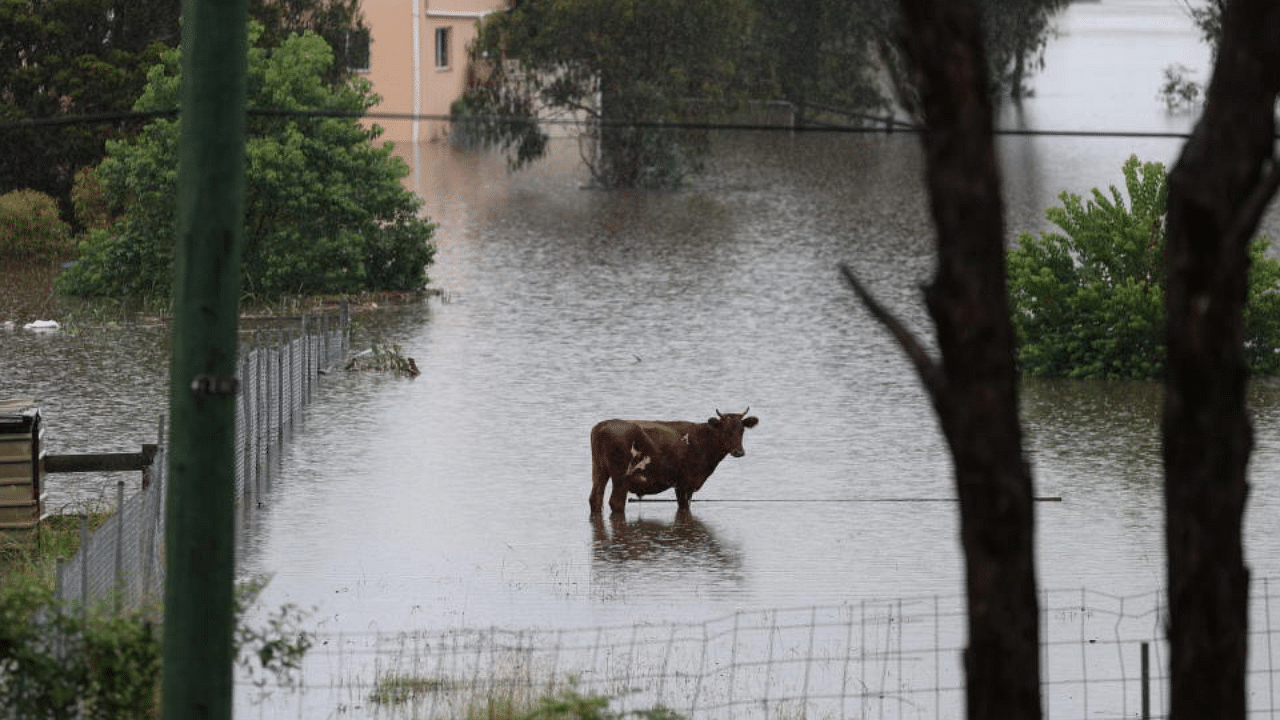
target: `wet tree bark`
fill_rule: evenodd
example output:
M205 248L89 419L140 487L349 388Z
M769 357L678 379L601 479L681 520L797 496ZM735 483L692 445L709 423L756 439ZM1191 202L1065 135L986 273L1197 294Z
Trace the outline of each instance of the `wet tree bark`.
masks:
M956 0L902 0L904 45L913 62L927 126L924 136L927 179L936 229L938 265L935 279L925 289L925 301L936 326L942 364L936 364L915 338L869 296L846 267L844 273L869 310L895 335L914 363L930 395L952 455L961 516L961 539L965 555L970 641L964 656L967 684L967 717L971 720L1031 720L1040 718L1038 602L1034 563L1033 493L1030 471L1022 453L1013 334L1007 300L1003 213L982 32L973 3Z
M1244 564L1241 530L1247 490L1246 468L1253 440L1246 402L1247 368L1242 345L1248 269L1248 247L1262 213L1280 183L1280 172L1273 157L1275 103L1280 84L1280 5L1263 0L1233 0L1226 9L1222 39L1202 118L1169 177L1167 263L1168 354L1162 427L1166 488L1171 707L1171 719L1244 718L1249 573Z

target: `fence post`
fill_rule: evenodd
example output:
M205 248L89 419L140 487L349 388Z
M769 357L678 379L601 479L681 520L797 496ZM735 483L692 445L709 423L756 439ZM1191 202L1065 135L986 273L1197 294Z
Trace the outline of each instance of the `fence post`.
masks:
M82 511L78 514L80 543L79 547L81 579L81 611L82 617L87 618L89 600L88 547L89 538L88 527L88 517L86 511Z
M241 474L240 479L242 485L239 489L243 496L248 496L250 487L251 457L252 440L250 435L251 419L251 411L249 399L248 366L248 359L246 355L241 353L239 361L239 375L241 383L241 389L238 400L240 405L239 424L237 431L237 437L242 439L243 443L240 453Z
M66 558L59 556L55 558L55 580L54 597L60 603L65 603L66 599L64 596L65 590L65 584L64 575L66 562Z
M345 360L349 350L350 305L349 300L345 299L341 302L340 318L341 346L341 359Z
M301 369L301 400L302 404L307 404L310 400L310 389L308 381L310 376L310 341L308 317L304 312L301 318L300 339L302 346Z
M329 352L329 335L328 318L327 314L321 314L320 318L321 324L320 328L321 348L321 360L318 369L326 367L330 361Z
M118 615L123 607L123 598L125 590L125 578L123 566L124 556L124 530L125 518L123 514L124 510L124 480L119 480L117 486L115 556L115 572L114 576L115 592L114 605L115 611Z
M1143 720L1150 720L1150 676L1149 653L1149 642L1141 642L1140 647L1141 669L1141 716Z
M263 348L261 342L260 332L254 331L254 356L255 396L254 401L256 406L255 417L255 459L254 490L255 496L259 492L264 469L269 460L269 448L265 445L266 435L266 420L263 416L269 413L269 409L264 408L264 400L266 396Z
M286 376L284 362L285 355L284 330L277 330L276 336L277 382L277 390L276 397L278 426L277 431L277 441L282 443L285 437L285 399L284 386Z

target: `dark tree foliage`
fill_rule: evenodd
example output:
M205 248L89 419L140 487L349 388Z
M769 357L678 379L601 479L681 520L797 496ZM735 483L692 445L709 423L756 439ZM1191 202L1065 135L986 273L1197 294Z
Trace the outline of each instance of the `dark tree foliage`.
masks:
M142 93L148 69L157 63L163 50L177 46L180 38L179 0L0 0L0 123L128 113ZM128 137L140 130L145 121L116 120L32 126L27 124L5 127L0 135L0 195L15 189L35 189L59 199L66 219L73 219L69 200L76 171L102 161L106 141ZM361 28L357 0L253 0L254 10L261 15L268 39L277 46L287 35L311 28L336 49L340 62L328 71L327 80L337 83L346 76L345 51L357 47Z
M933 282L925 288L925 301L936 326L941 363L936 362L897 320L876 304L846 268L845 273L869 310L892 331L912 360L933 403L954 461L968 599L968 646L963 656L967 681L967 717L973 720L1039 720L1041 714L1039 679L1039 616L1034 561L1033 493L1030 469L1024 458L1018 414L1017 374L1005 276L1003 208L994 143L992 111L982 33L974 4L957 0L903 0L903 46L914 67L926 124L923 139L932 212L937 231L938 268Z
M749 64L754 68L765 68L764 78L768 80L748 89L753 97L776 97L793 104L797 125L807 125L810 121L849 124L862 114L886 114L890 104L882 92L879 65L870 61L878 40L887 36L893 2L849 2L845 0L819 0L809 3L798 3L793 0L753 0L759 16L754 43L760 61Z
M267 47L277 47L290 35L311 31L323 38L334 53L335 61L325 74L325 80L331 84L338 84L350 76L350 70L367 67L369 38L359 6L359 0L248 0L249 16L263 25L262 44Z
M742 100L789 103L797 124L857 123L889 112L894 100L909 116L920 116L920 100L894 36L900 12L892 0L814 0L702 0L698 1L526 0L507 12L488 17L472 50L472 84L455 109L457 138L499 146L509 152L513 168L524 166L545 154L548 136L538 120L566 115L593 120L585 134L584 157L597 183L609 187L677 185L707 148L705 134L687 132L687 125L743 109ZM990 95L1019 97L1027 92L1026 77L1041 66L1052 18L1068 0L984 0L980 4L989 52L987 71ZM660 126L665 123L681 124L682 132Z
M178 3L174 0L0 0L0 122L128 111L140 94L148 68L157 61L161 50L178 42ZM0 193L26 188L39 190L67 202L76 170L101 160L105 140L131 132L137 125L119 121L36 127L7 127L3 132L3 148L0 152Z
M519 3L509 12L491 14L483 23L471 53L475 79L458 107L465 129L473 138L511 150L513 166L519 167L543 156L548 137L535 121L545 112L589 121L581 146L595 183L604 187L667 187L678 185L706 148L705 134L660 127L665 123L687 124L705 121L728 100L750 30L751 14L746 0L624 0L535 0Z
M1052 19L1069 4L1070 0L977 0L986 49L989 92L996 103L1005 98L1017 100L1032 93L1027 78L1044 67L1044 51L1052 34ZM901 54L901 47L886 34L877 46L882 63L889 73L898 104L912 116L920 116L921 110L918 86L912 80L907 61Z
M1203 116L1169 176L1167 248L1167 363L1162 431L1166 487L1171 713L1172 719L1245 718L1249 572L1245 566L1241 532L1247 492L1247 464L1254 440L1246 399L1248 373L1243 342L1251 241L1261 216L1280 185L1280 169L1274 156L1276 100L1280 90L1280 5L1266 0L1231 0L1222 17L1222 36Z

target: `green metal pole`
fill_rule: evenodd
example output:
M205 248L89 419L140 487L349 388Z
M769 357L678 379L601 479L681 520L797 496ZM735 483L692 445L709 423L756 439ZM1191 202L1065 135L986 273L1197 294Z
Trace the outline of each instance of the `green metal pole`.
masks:
M167 567L163 655L163 716L166 720L193 719L230 720L232 713L234 533L234 441L238 310L245 185L244 164L247 33L245 0L183 0L181 128L178 165L178 209L170 388L171 431L166 546Z

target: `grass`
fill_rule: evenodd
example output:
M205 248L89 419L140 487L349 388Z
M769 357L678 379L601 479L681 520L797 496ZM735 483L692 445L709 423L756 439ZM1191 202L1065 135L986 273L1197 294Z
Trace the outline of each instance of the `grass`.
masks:
M53 589L57 558L71 558L79 548L80 540L79 515L54 515L46 518L35 528L27 530L0 530L0 586L12 579L27 579L43 587ZM95 530L114 513L101 511L88 513L88 526L91 533Z
M422 678L406 675L391 673L380 678L368 699L372 702L379 705L400 705L446 689L452 684L447 680L432 678Z
M495 681L493 677L481 687L437 677L420 677L392 672L380 677L368 698L372 703L393 710L409 705L409 718L437 717L461 720L622 720L624 714L610 710L610 697L601 694L579 692L574 678L559 686L535 686L528 677L512 678L510 682ZM661 706L646 710L627 713L643 720L684 720L683 716ZM429 702L428 714L421 713Z

